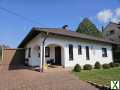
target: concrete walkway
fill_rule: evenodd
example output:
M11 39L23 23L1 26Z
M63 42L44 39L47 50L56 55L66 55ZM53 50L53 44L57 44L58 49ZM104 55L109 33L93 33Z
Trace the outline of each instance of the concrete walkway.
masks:
M93 86L92 86L89 84L78 79L78 78L66 71L50 72L46 72L42 73L38 72L25 69L21 69L23 70L13 70L9 71L5 70L0 72L0 90L99 90L97 89Z

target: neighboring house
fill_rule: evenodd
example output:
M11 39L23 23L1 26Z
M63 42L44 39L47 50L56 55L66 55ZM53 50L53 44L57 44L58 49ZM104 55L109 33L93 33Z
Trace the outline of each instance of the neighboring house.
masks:
M103 32L104 32L103 35L108 39L112 41L115 41L120 43L120 24L110 22L104 29Z
M115 62L120 62L120 23L116 24L118 23L114 23L110 22L104 29L103 32L103 36L107 39L112 40L110 41L114 41L118 43L118 45L113 47L114 48L114 52Z
M26 60L30 66L40 66L42 69L43 64L51 62L52 64L64 66L62 67L66 68L73 67L77 64L79 64L82 66L86 64L89 64L94 65L96 61L100 62L101 64L113 62L112 51L112 45L115 44L117 44L112 41L110 41L106 39L95 37L67 30L68 29L56 28L33 28L21 43L18 48L25 48L25 56ZM43 62L44 60L44 63Z

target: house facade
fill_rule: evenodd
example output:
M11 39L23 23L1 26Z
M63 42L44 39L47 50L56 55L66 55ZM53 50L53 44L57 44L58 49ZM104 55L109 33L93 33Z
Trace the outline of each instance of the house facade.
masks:
M31 31L25 38L19 46L19 48L25 48L25 57L27 61L28 65L33 66L40 66L42 69L43 64L47 64L51 62L51 64L63 66L65 68L69 68L73 67L77 64L79 64L82 66L86 64L89 64L94 65L97 61L101 63L101 64L113 62L112 49L112 45L115 44L113 41L108 41L110 40L95 37L82 34L66 30L67 29L45 28L33 28Z
M103 35L105 38L110 40L113 41L117 42L118 44L113 47L114 48L114 52L113 50L114 54L114 60L115 62L119 62L120 64L120 56L119 58L120 52L120 23L114 23L110 22L104 29L103 31Z
M112 41L120 42L120 24L110 22L104 29L103 31L103 35L106 36L104 37Z

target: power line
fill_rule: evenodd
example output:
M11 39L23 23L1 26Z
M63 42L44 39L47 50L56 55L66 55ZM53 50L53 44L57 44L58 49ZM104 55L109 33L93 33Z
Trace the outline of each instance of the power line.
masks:
M35 24L39 24L39 23L24 16L10 10L0 6L0 9L6 12L16 16L24 20Z

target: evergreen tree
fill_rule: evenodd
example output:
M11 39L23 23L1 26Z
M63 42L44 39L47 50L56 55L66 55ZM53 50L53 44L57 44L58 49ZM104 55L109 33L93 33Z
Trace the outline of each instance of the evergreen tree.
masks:
M96 27L88 18L84 18L83 20L79 25L76 31L77 32L85 34L87 34L95 36L102 36L102 32L99 31Z

